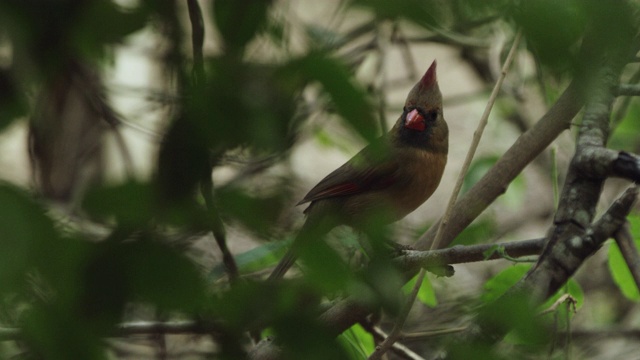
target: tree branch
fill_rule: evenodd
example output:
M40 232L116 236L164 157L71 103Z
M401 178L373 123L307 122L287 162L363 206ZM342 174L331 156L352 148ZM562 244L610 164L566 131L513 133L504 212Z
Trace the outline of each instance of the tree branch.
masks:
M538 239L502 243L494 244L486 244L466 246L457 245L451 248L426 251L420 251L410 250L404 251L403 255L393 260L402 271L414 271L420 268L426 268L452 264L456 264L499 259L504 259L505 255L515 258L530 255L536 255L540 254L547 239L543 238ZM502 248L504 251L497 251Z
M620 84L617 89L616 91L616 95L619 96L640 96L640 85L636 84Z
M400 343L396 342L392 346L389 350L402 359L415 360L424 360L424 358L420 356L404 345ZM364 321L360 323L363 328L372 335L372 336L376 341L381 342L388 338L388 334L383 331L380 327L374 325L368 321Z
M535 268L525 278L525 287L535 290L531 298L535 301L540 302L558 290L578 268L586 258L599 249L603 242L612 237L626 221L627 216L636 200L638 193L638 186L632 186L626 190L594 224L590 226L579 236L575 236L565 241L559 242L551 249L547 247L548 255L543 254Z
M512 326L504 322L505 309L511 308L514 299L528 299L530 308L536 306L557 291L575 272L585 259L593 253L626 222L626 218L638 194L638 188L633 186L617 199L600 219L592 224L597 204L605 177L587 175L582 169L592 166L586 159L594 159L587 153L599 154L612 154L592 149L605 147L609 130L609 119L614 98L612 89L616 87L628 50L628 30L624 25L626 7L617 3L609 8L596 7L592 10L590 23L582 44L584 62L581 67L586 81L584 89L587 103L577 139L576 154L571 163L552 228L549 232L549 240L537 263L522 280L498 299L481 310L475 326L470 326L465 337L465 342L481 338L491 343L501 339ZM610 21L624 23L612 29L605 28ZM610 37L615 37L620 41L610 42ZM614 158L610 157L609 164L614 164ZM593 10L606 10L601 14Z
M111 336L114 337L125 337L133 335L163 334L165 335L172 334L176 335L187 334L203 334L222 333L221 329L217 325L209 323L210 324L194 321L177 321L167 322L145 321L122 323L117 325ZM0 327L0 341L20 340L24 337L20 328Z
M499 196L503 194L511 181L564 130L568 129L573 118L583 106L582 81L576 78L568 87L546 114L530 129L519 137L516 141L488 172L485 176L457 201L452 213L451 220L445 229L439 247L443 248L448 246L455 238L465 228ZM426 233L421 236L414 246L421 250L429 248L435 236L435 232L439 222L431 227Z
M201 84L204 79L203 44L204 40L204 22L201 8L197 0L188 0L187 3L192 32L193 69L193 77L196 84Z
M224 265L230 280L233 281L239 277L239 272L238 267L233 256L228 248L226 238L226 231L214 200L213 189L213 181L211 175L212 165L207 172L203 176L200 185L201 193L205 201L206 206L210 219L209 227L217 244L221 251Z
M528 299L530 308L537 306L543 301L558 290L578 268L583 263L584 259L591 255L626 222L626 218L632 207L638 194L638 186L631 186L609 208L600 219L584 230L580 235L576 235L566 241L557 242L553 247L547 246L535 267L519 282L498 299L481 309L476 322L467 329L463 335L459 336L459 341L472 342L480 338L491 343L499 340L510 330L510 326L505 326L504 320L495 315L504 313L504 309L512 308L512 300L517 299Z

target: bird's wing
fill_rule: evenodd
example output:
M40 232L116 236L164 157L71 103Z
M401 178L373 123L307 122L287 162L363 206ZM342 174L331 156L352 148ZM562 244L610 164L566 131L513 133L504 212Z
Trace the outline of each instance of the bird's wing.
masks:
M298 205L317 200L333 197L351 195L384 188L395 182L399 166L397 162L389 159L374 161L370 150L366 148L346 163L328 175L313 188L309 192L298 204Z

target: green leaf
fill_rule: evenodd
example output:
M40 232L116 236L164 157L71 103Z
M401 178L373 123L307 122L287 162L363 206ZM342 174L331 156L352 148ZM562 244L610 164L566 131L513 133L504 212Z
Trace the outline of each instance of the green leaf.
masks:
M497 161L499 157L494 155L492 156L486 156L475 159L471 164L463 182L462 193L466 192L482 178L487 172Z
M290 239L285 241L279 241L267 243L256 247L248 251L234 255L234 257L240 273L244 274L258 271L266 268L275 265L284 254L291 243ZM225 274L225 269L223 264L219 264L212 269L209 275L214 282Z
M280 323L276 326L277 339L282 342L283 358L288 359L323 360L329 359L336 360L348 360L350 359L345 350L339 343L332 332L319 323L316 317L311 314L305 314L305 316L290 316L282 319Z
M293 145L293 135L300 119L294 117L298 97L305 84L299 73L291 70L288 64L268 65L242 62L234 58L219 57L209 60L210 75L205 85L188 87L187 92L189 97L182 121L187 128L173 130L186 132L185 136L180 136L181 146L193 146L189 142L195 140L216 152L241 146L249 146L258 151L275 152L282 151Z
M636 302L640 301L640 292L622 255L619 248L616 243L611 242L609 247L608 258L609 269L615 283L626 298L632 301Z
M116 243L109 241L96 245L83 270L85 286L82 305L83 315L97 323L102 323L105 327L112 325L120 319L126 303L132 301L139 301L155 305L159 309L165 311L179 311L192 314L202 306L206 293L205 283L194 263L175 249L159 241L144 238L138 240Z
M533 2L523 1L515 14L515 19L522 27L527 40L527 44L542 63L558 70L565 70L574 63L576 54L576 45L583 32L586 21L586 16L583 3L575 0L560 1L550 0L542 0Z
M126 273L131 291L141 300L152 303L161 309L172 310L179 310L190 313L195 312L203 303L206 293L205 283L194 263L176 250L158 241L143 240L145 241L137 241L122 248L126 253L129 263L129 267Z
M457 236L451 246L460 245L469 245L486 242L489 239L493 237L496 231L496 225L494 220L488 217L476 220L468 226Z
M301 249L300 259L305 266L305 281L326 293L344 290L345 288L353 278L353 274L338 254L326 242L319 239L312 239L314 240Z
M473 161L463 182L462 193L466 192L474 186L489 170L498 161L499 157L494 155L481 157ZM513 208L518 208L523 204L526 187L525 178L521 175L518 175L509 185L507 191L499 198L506 206Z
M250 40L255 37L265 24L267 19L267 13L272 1L264 0L235 0L233 1L216 1L213 5L213 12L216 25L225 42L225 46L231 50L236 51L245 47Z
M219 207L224 215L239 221L249 229L263 236L268 235L271 229L277 224L277 220L281 214L286 198L286 194L282 193L277 193L272 195L260 196L252 196L242 189L233 187L224 187L216 191ZM280 190L286 190L285 186Z
M584 293L580 285L573 279L569 279L569 281L552 296L545 301L542 305L538 306L536 312L540 313L554 306L561 296L568 294L574 302L573 304L569 303L569 299L564 300L564 303L558 305L553 313L546 319L554 322L554 326L563 327L567 327L571 325L570 320L582 306L584 302Z
M564 286L561 291L569 294L576 302L576 309L580 309L584 302L584 292L582 288L578 282L571 278L566 285L566 290Z
M518 282L528 272L531 267L531 264L516 264L518 265L511 266L505 269L487 281L484 285L484 291L480 299L486 304L492 302L505 293L510 288Z
M423 281L417 295L418 300L424 304L429 307L434 307L438 304L434 289L430 280L427 273L424 275ZM416 283L417 279L417 275L404 285L402 289L404 293L408 295L412 290Z
M614 281L625 297L637 303L640 299L640 292L622 255L619 248L615 242L611 242L609 247L608 258L609 269ZM640 215L637 213L632 213L627 218L630 224L631 231L636 247L640 247Z
M25 342L28 347L29 355L37 358L57 360L76 359L99 360L107 359L106 353L103 347L103 340L90 330L91 324L87 324L85 319L63 308L57 307L50 304L37 303L35 306L25 311L22 321L22 329Z
M147 184L131 181L126 183L118 185L101 187L90 190L85 197L83 207L90 215L100 218L106 218L113 217L120 225L138 226L147 222L155 213L153 194L151 187Z
M370 142L377 137L378 127L374 111L375 107L369 102L365 90L355 84L352 80L352 76L343 63L320 52L314 52L289 64L289 71L302 74L306 78L320 82L325 92L329 95L336 110L348 124L354 129L366 140Z
M635 152L638 148L639 144L637 134L640 133L640 122L636 120L640 118L640 102L637 98L633 98L624 117L612 133L609 142L609 146L614 149L622 150L631 152Z
M418 25L431 29L437 22L436 20L439 13L439 3L433 1L417 0L390 1L384 0L355 0L351 4L371 9L375 13L378 18L391 19L404 18L413 22Z
M27 110L27 103L23 93L21 93L9 71L0 68L0 132L9 126L17 118L26 114Z
M355 360L366 359L375 349L375 344L372 335L365 330L361 325L355 324L350 328L339 336L338 339L347 353L350 359Z
M0 184L0 294L18 290L27 284L25 276L28 271L42 261L46 261L49 247L56 242L58 235L50 218L46 216L43 208L31 200L26 193L10 185Z
M548 309L556 303L560 298L566 294L570 295L575 302L575 308L576 310L580 309L584 302L584 293L581 287L578 282L573 279L569 279L569 281L554 294L545 301L542 305L538 306L538 310L542 312ZM568 307L566 305L561 305L558 309L565 309Z
M147 6L134 7L124 10L111 1L106 0L90 1L85 6L78 10L79 16L75 21L70 24L73 27L69 33L72 34L75 45L86 54L100 54L104 49L105 44L119 43L123 41L125 37L143 28L147 25L149 13Z

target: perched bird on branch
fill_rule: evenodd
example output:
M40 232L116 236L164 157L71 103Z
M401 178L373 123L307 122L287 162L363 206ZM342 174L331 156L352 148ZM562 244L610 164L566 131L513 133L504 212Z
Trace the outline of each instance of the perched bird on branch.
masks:
M365 229L371 221L381 222L387 224L400 220L421 205L433 194L440 182L447 161L448 145L448 128L443 116L441 93L438 86L435 60L424 75L409 93L402 113L391 130L367 146L347 162L320 181L298 204L311 203L305 211L307 219L287 253L272 272L269 279L280 279L295 262L302 248L311 241L319 241L325 234L338 225L348 225L358 229Z

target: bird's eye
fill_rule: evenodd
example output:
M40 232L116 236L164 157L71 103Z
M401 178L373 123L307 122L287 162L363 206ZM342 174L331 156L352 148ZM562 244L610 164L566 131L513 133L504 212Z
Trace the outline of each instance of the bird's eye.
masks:
M433 110L428 113L428 118L433 121L435 121L437 118L439 114L439 111L437 110Z

